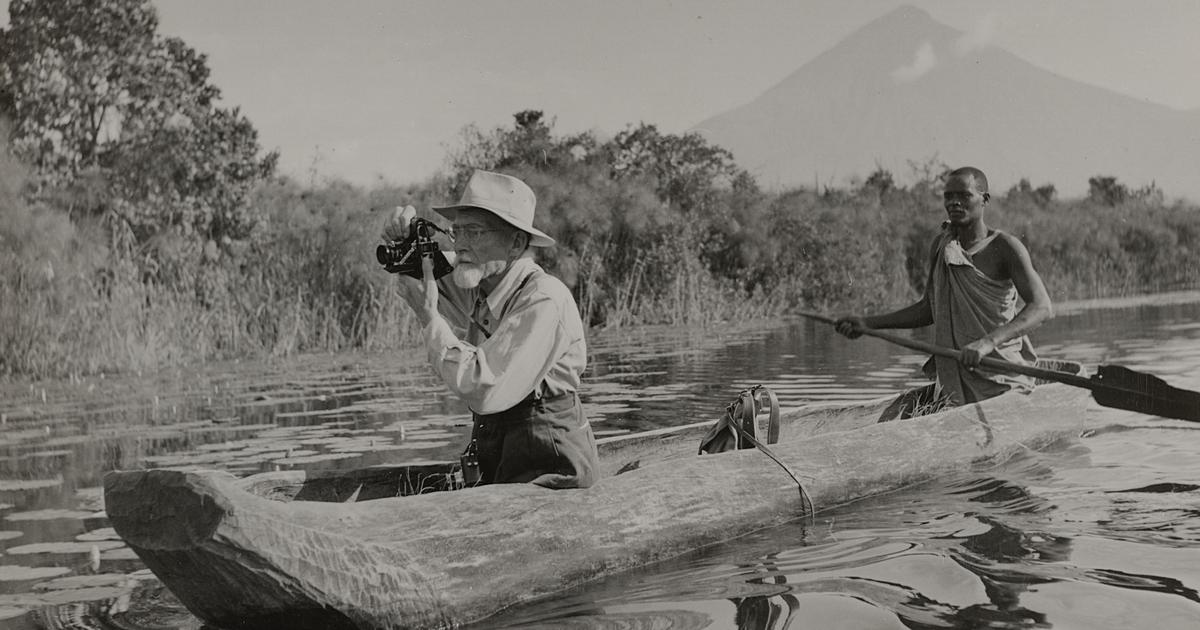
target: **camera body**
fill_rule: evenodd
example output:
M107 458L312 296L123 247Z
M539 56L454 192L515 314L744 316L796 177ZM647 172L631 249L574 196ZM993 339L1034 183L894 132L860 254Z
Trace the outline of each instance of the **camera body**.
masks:
M417 279L423 279L421 259L425 256L431 256L433 260L433 274L436 280L452 271L452 267L433 237L435 232L443 230L430 221L420 218L413 218L409 224L408 235L404 240L385 243L378 246L376 252L378 262L390 273L401 273Z

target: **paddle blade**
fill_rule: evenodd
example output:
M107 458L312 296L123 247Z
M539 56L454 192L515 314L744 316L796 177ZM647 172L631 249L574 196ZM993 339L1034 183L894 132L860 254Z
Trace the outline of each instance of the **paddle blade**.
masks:
M1103 365L1098 367L1097 373L1092 380L1106 387L1092 389L1096 402L1103 406L1170 418L1200 422L1200 393L1173 387L1158 377L1129 369L1119 365Z

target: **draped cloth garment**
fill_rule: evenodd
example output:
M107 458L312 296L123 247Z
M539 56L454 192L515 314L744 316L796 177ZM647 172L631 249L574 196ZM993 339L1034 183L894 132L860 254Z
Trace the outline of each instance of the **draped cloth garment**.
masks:
M935 344L958 349L986 335L996 328L1012 320L1017 311L1017 292L1012 280L997 281L987 276L973 265L971 256L986 247L1000 232L996 231L967 252L947 229L939 238L930 294L934 326ZM953 358L934 356L925 365L926 375L936 380L940 393L955 404L975 402L998 395L1012 388L1033 389L1033 380L1027 376L983 370L969 371ZM1037 356L1027 336L1023 335L999 345L989 357L1014 363L1033 364Z

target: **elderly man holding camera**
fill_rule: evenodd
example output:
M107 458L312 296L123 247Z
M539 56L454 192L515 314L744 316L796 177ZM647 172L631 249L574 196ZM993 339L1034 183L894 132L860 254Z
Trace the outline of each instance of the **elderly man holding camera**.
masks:
M555 240L533 227L536 199L533 192L521 179L477 169L469 180L458 204L432 208L452 222L453 269L440 279L435 278L434 256L422 256L422 280L400 273L401 293L423 325L423 337L431 365L449 387L466 402L473 414L472 440L464 456L464 474L472 481L466 462L478 461L479 483L532 483L551 488L576 488L592 486L598 476L596 442L579 400L580 377L587 363L584 330L573 295L561 281L545 272L534 260L532 248L552 246ZM398 241L407 238L416 213L414 207L396 208L384 229L384 240Z

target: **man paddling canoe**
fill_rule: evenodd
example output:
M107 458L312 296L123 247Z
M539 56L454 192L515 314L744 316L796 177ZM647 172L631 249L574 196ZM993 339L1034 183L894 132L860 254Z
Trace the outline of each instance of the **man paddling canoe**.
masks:
M536 199L533 192L521 179L477 169L470 178L458 204L433 209L452 221L455 262L452 274L435 282L431 258L423 259L423 281L399 273L402 294L421 322L429 361L448 387L463 399L473 412L472 439L464 461L478 460L479 483L532 483L552 488L589 487L597 478L596 442L577 395L586 360L584 329L573 297L567 287L534 262L532 248L551 246L555 240L533 227ZM406 238L415 208L396 208L384 229L384 239L397 241Z
M1052 315L1052 305L1042 279L1035 270L1026 247L1015 236L986 226L984 215L990 197L986 175L974 166L953 170L947 177L943 197L948 219L931 245L926 288L920 300L902 309L881 315L843 317L835 324L838 332L852 339L860 336L862 329L914 328L933 325L936 345L961 350L961 360L934 356L925 366L925 373L935 380L932 399L958 405L987 399L1015 387L1032 387L1032 379L1014 374L974 371L982 358L988 356L1015 363L1033 364L1037 358L1026 334ZM1016 307L1018 294L1025 304L1018 313Z

